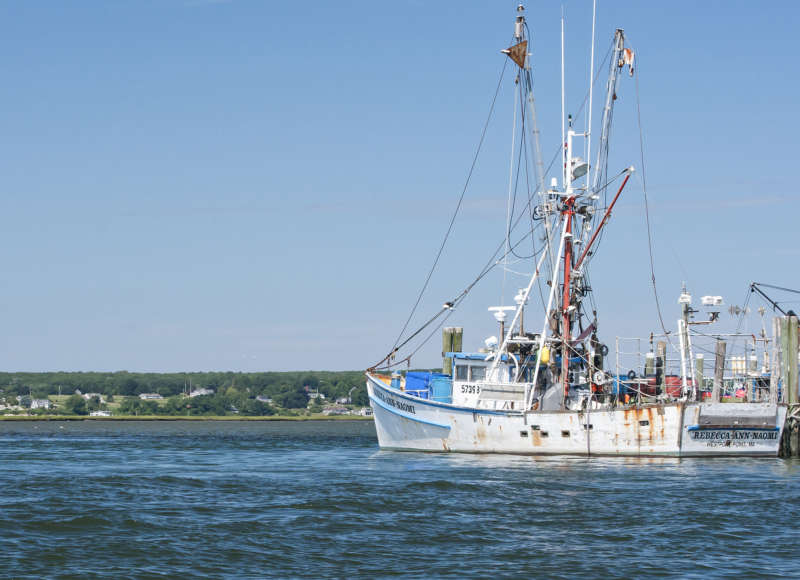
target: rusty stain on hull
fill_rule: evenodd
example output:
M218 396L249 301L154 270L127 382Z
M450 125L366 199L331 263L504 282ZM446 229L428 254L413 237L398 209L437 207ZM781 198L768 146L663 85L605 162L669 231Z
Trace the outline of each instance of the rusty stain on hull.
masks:
M486 443L487 437L486 429L483 425L479 425L476 430L476 444Z

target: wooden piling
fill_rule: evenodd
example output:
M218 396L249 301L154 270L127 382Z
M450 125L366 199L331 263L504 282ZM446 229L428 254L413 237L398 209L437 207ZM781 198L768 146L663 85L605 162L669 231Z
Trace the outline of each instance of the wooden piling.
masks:
M781 343L782 372L781 376L784 395L783 400L789 403L790 405L799 403L798 394L798 319L794 316L788 316L782 318L780 323L781 327Z
M655 354L651 352L647 352L645 355L645 362L644 375L647 377L655 375Z
M463 339L463 327L445 327L442 331L442 358L443 356L442 373L452 375L452 370L453 359L445 356L447 352L461 352Z
M452 374L452 358L446 357L446 353L452 352L454 327L446 327L442 329L442 358L443 356L442 372L449 375Z
M780 341L781 343L781 325L779 317L775 317L772 322L773 336L770 357L770 392L769 399L770 403L777 403L779 400L779 386L782 373ZM782 397L782 402L786 401Z
M716 344L714 378L712 394L711 398L712 402L719 402L721 399L721 395L723 388L723 382L726 348L726 342L718 339Z
M452 352L461 352L463 343L463 327L453 327L453 341Z
M655 371L657 379L657 383L659 392L665 392L665 379L666 357L666 341L658 341L656 345L656 352Z
M779 456L784 457L800 457L800 405L790 405L788 409L787 417L783 432L779 450Z
M705 355L701 354L696 355L695 368L695 383L697 387L697 391L699 395L700 400L702 400L702 393L705 389L704 388L704 356Z

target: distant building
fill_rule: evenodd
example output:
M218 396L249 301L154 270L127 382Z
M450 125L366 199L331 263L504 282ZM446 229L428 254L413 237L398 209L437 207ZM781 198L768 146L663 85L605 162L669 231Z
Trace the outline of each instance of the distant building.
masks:
M351 403L350 399L347 397L344 397L336 399L336 404L342 405L346 405Z
M369 407L364 407L359 411L359 415L364 416L372 416L373 412L371 408Z
M84 399L88 401L95 397L99 399L101 403L105 403L106 401L104 395L103 395L99 393L85 393L81 395Z
M257 402L258 401L267 404L271 404L274 402L272 398L267 397L260 395L256 397Z
M209 395L213 395L214 393L214 389L200 388L198 389L193 390L189 393L189 397L191 398L199 396Z
M98 410L90 412L90 416L103 417L110 417L111 415L110 411L106 410Z
M48 409L52 408L52 402L48 399L32 399L30 409Z
M143 400L159 400L163 399L163 396L157 393L141 393L140 395L139 393L139 398Z
M345 415L350 414L350 410L345 407L337 406L339 407L333 407L323 410L323 415Z

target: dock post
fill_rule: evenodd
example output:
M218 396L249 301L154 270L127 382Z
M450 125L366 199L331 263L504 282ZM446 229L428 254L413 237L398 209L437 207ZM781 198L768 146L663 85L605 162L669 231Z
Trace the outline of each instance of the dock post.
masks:
M461 352L463 341L463 327L445 327L442 331L442 355L443 359L442 370L444 374L452 375L453 369L453 359L445 356L447 352Z
M778 316L772 319L772 327L773 333L770 357L770 394L769 399L770 403L779 403L779 386L782 373L781 356L781 350L780 346L781 340L781 320Z
M446 357L446 352L453 352L453 340L455 328L453 327L446 327L442 329L442 355L443 359L442 366L442 374L452 375L452 367L453 359Z
M645 355L645 360L644 373L645 377L653 376L655 373L655 354L652 352L647 352Z
M798 320L796 316L788 316L781 319L781 347L782 369L781 377L784 395L784 400L790 404L796 404L799 402L798 397Z
M697 391L699 394L699 400L702 401L702 393L704 390L704 354L696 354L695 374L696 373L695 379L695 383L697 387Z
M663 393L665 388L666 358L666 341L658 341L656 345L656 352L655 371L657 379L658 390Z
M461 352L463 343L463 327L453 327L453 333L452 352Z
M723 388L723 382L726 348L726 342L718 339L716 345L715 359L714 378L712 394L711 398L712 402L720 402Z

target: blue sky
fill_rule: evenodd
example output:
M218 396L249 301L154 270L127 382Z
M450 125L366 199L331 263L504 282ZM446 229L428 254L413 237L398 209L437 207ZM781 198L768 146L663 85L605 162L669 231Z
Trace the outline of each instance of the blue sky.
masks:
M127 370L131 371L357 369L374 364L391 347L429 268L463 184L504 60L499 51L510 43L516 2L287 2L160 0L148 2L0 2L2 70L0 121L0 257L0 368L11 370ZM667 321L677 318L676 297L684 279L696 296L720 293L728 304L741 303L751 279L797 288L797 106L800 94L796 44L800 5L793 2L599 2L598 51L602 57L615 27L624 27L637 56L658 284ZM455 231L419 315L431 314L472 279L503 235L513 95L507 82ZM615 335L646 335L657 326L649 278L641 183L634 180L622 199L592 269L602 332L610 343ZM537 2L528 7L544 152L553 152L559 141L559 2ZM591 3L577 0L563 3L567 18L567 109L576 110L586 90ZM610 171L640 165L634 80L623 78L620 91ZM465 346L476 347L496 329L485 308L500 302L500 277L490 277L448 322L466 326ZM415 366L436 365L439 338L415 359Z

